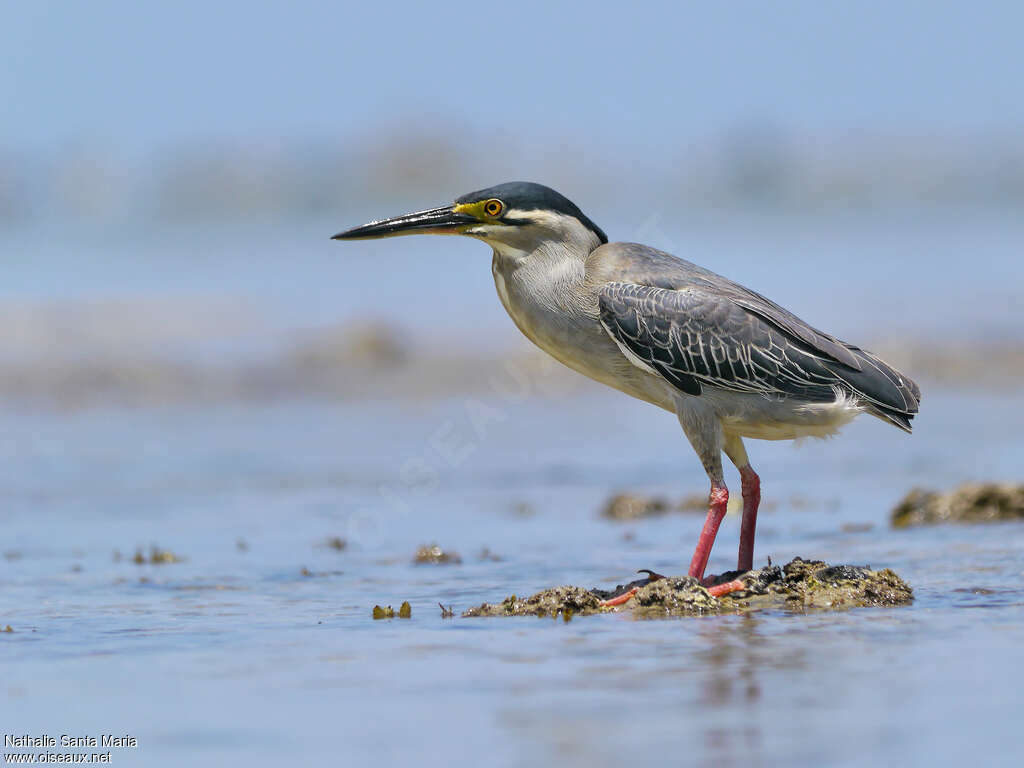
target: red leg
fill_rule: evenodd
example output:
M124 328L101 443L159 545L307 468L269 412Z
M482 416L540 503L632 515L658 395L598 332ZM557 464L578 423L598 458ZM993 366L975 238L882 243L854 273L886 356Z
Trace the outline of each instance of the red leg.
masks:
M740 469L742 487L743 509L740 537L738 561L738 570L747 571L752 569L757 512L760 501L760 481L758 475L750 466L746 465Z
M702 579L720 524L725 516L729 497L728 490L724 485L716 488L713 484L710 496L709 511L689 568L689 575L698 579Z

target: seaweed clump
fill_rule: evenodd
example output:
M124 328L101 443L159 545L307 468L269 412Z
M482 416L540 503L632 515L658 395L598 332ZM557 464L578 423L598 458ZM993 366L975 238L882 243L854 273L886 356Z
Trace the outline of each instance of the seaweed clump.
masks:
M143 553L141 549L138 549L132 559L135 564L151 564L155 565L179 563L185 559L169 550L164 549L152 544L148 558ZM114 558L119 560L119 554Z
M527 598L520 599L515 594L496 604L484 603L477 607L471 608L464 613L462 617L499 616L521 616L530 615L544 617L554 617L561 614L566 618L576 614L584 615L602 612L601 600L593 591L573 586L560 586L539 592Z
M609 520L622 521L634 521L642 519L662 516L672 512L703 512L707 510L708 500L707 494L694 494L675 501L663 496L654 496L635 493L621 492L610 497L602 509L601 516Z
M722 602L714 597L695 578L687 576L680 578L664 578L648 582L637 590L632 599L636 604L633 609L634 616L644 618L655 618L663 616L691 616L714 612L720 609Z
M784 601L785 607L798 609L815 608L834 608L873 606L890 606L908 603L913 599L913 591L892 569L873 570L866 566L836 565L830 566L822 561L807 560L797 557L781 568L774 566L751 572L740 578L751 587L722 597L723 604L749 603L750 608Z
M797 557L782 567L773 565L747 572L728 572L716 578L716 585L738 580L744 584L742 588L717 597L693 577L664 577L649 571L647 578L608 590L563 586L542 591L522 600L514 595L499 603L479 605L466 611L462 617L535 615L568 617L606 612L630 613L637 618L657 618L745 612L767 609L796 611L874 606L893 606L908 603L913 599L912 589L890 569L874 570L867 566L829 565L819 560L807 560ZM605 601L616 600L617 604L609 605Z
M408 601L404 601L397 612L390 606L384 607L379 605L375 605L372 611L372 618L375 620L396 618L395 617L406 619L411 618L411 606Z
M611 497L606 503L601 513L604 518L621 521L660 516L669 512L672 506L670 501L663 497L654 497L628 493L620 493Z
M437 544L430 544L419 547L416 552L413 559L414 564L461 564L462 560L458 553L449 550L445 550Z
M954 522L973 523L1024 519L1024 485L986 483L982 484L965 484L945 493L920 489L911 490L894 509L891 515L891 522L894 527L904 527Z

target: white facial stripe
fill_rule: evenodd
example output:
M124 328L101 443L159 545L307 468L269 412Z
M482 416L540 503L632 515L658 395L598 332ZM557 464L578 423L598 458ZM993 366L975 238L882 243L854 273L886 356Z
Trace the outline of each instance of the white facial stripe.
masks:
M504 223L482 223L465 230L465 234L482 239L506 257L517 261L556 245L568 249L571 253L586 255L599 245L600 241L596 234L574 217L547 210L526 210L512 208L502 217L512 221Z
M528 220L534 224L554 229L566 228L574 224L581 226L576 218L551 211L537 209L533 210L514 209L510 209L504 214L504 218L515 220Z
M597 237L593 232L573 216L547 210L532 210L510 209L504 216L509 219L530 222L526 224L512 225L517 228L528 230L534 227L549 232L559 232L563 239L584 243Z

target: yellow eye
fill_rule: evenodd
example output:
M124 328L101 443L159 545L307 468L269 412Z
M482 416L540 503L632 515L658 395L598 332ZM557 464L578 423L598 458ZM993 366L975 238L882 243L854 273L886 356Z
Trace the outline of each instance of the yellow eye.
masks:
M491 199L486 202L483 209L488 216L495 217L499 216L502 212L504 207L503 203L499 200L495 199Z

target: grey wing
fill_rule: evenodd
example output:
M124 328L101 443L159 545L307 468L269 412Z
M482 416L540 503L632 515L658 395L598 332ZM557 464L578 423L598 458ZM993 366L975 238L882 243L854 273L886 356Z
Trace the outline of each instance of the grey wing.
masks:
M802 338L815 331L807 326L806 333L794 333L745 306L747 302L707 286L693 285L675 289L612 281L599 290L600 319L605 329L633 362L654 371L685 393L699 395L705 385L738 392L787 397L792 396L810 402L827 402L835 399L837 387L857 395L885 417L906 429L918 403L912 389L917 386L870 354L844 344L844 353L855 357L859 367L849 366Z
M717 296L724 297L791 337L802 342L824 356L858 371L862 369L862 364L849 345L811 326L784 308L760 294L707 269L670 254L636 243L609 243L599 248L591 255L607 269L607 279L666 289L703 288Z

